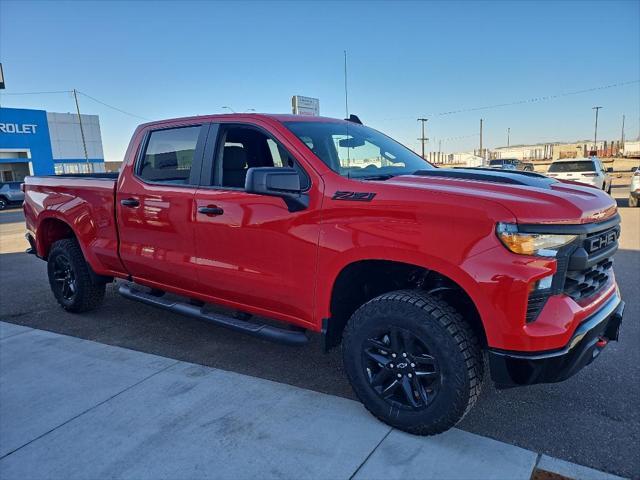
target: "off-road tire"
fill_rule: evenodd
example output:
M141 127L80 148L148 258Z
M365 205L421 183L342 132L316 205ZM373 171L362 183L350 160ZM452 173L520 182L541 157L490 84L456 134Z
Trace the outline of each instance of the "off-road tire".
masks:
M479 396L483 381L485 365L480 345L471 327L449 303L423 291L415 290L402 290L380 295L361 306L352 316L345 327L342 344L344 365L355 394L368 410L380 420L396 428L416 435L434 435L448 430L461 420L471 409ZM365 343L371 334L390 325L408 331L429 347L440 366L442 380L440 390L432 403L419 410L407 410L396 407L377 394L371 386L364 367L365 363L363 352Z
M89 311L95 309L103 302L106 286L104 282L95 278L90 269L76 240L74 239L64 239L55 242L50 251L48 257L48 273L50 285L53 293L59 304L66 310L70 312L77 313ZM68 299L64 297L59 286L54 277L55 261L60 256L64 257L68 262L74 274L76 291L72 298Z

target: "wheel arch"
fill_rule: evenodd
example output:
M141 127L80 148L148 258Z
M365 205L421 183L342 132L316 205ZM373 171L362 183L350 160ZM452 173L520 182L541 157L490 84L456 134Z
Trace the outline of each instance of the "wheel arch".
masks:
M47 259L52 246L56 241L68 238L72 238L77 240L77 236L70 225L66 221L55 216L50 216L41 219L36 232L36 248L39 256L44 259Z
M454 269L433 268L424 264L409 263L405 261L385 259L359 259L344 265L335 276L331 285L327 311L328 315L322 320L322 332L326 351L340 344L344 328L351 315L363 304L379 295L400 289L416 289L426 291L443 298L459 310L479 338L483 346L487 345L486 334L480 311L469 290L472 279L461 270L456 273Z

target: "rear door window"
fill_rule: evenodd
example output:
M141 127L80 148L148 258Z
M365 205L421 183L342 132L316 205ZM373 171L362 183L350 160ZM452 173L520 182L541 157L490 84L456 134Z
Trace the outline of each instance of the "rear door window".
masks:
M142 157L138 170L139 177L146 181L154 183L190 184L191 171L201 128L201 125L152 131L147 142L145 153Z

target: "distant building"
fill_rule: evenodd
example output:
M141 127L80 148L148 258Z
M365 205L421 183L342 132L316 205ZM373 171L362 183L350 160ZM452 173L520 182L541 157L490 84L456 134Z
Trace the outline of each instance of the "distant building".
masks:
M91 173L104 171L104 157L98 115L85 115L81 116L87 154L86 158L77 114L47 112L43 110L0 108L0 181L22 181L26 175L48 175L68 173Z
M490 153L490 158L495 159L500 159L513 158L526 161L539 160L554 160L568 158L588 157L594 150L594 145L593 141L585 140L569 143L563 143L557 142L526 145L518 145L507 147L500 147L493 149ZM597 142L597 155L601 157L610 157L619 155L621 150L621 145L619 141L612 141L602 140Z
M479 167L483 166L483 158L475 154L475 152L460 152L458 153L449 154L448 156L450 160L448 163L454 164L463 165L467 167Z

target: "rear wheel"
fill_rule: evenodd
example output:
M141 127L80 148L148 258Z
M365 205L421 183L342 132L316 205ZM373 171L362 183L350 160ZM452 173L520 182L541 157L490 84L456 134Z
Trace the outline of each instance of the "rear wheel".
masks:
M8 203L6 200L6 199L0 197L0 210L4 210L7 207Z
M421 291L408 290L384 294L366 303L353 314L345 329L343 345L343 357L346 371L355 393L367 409L382 421L394 427L414 434L429 435L440 433L454 426L473 406L480 392L484 371L482 355L477 339L470 327L449 303Z
M66 310L72 312L84 312L94 309L102 303L105 293L105 283L94 279L91 274L90 269L77 242L73 239L63 239L54 243L48 256L48 274L51 289L58 303Z

